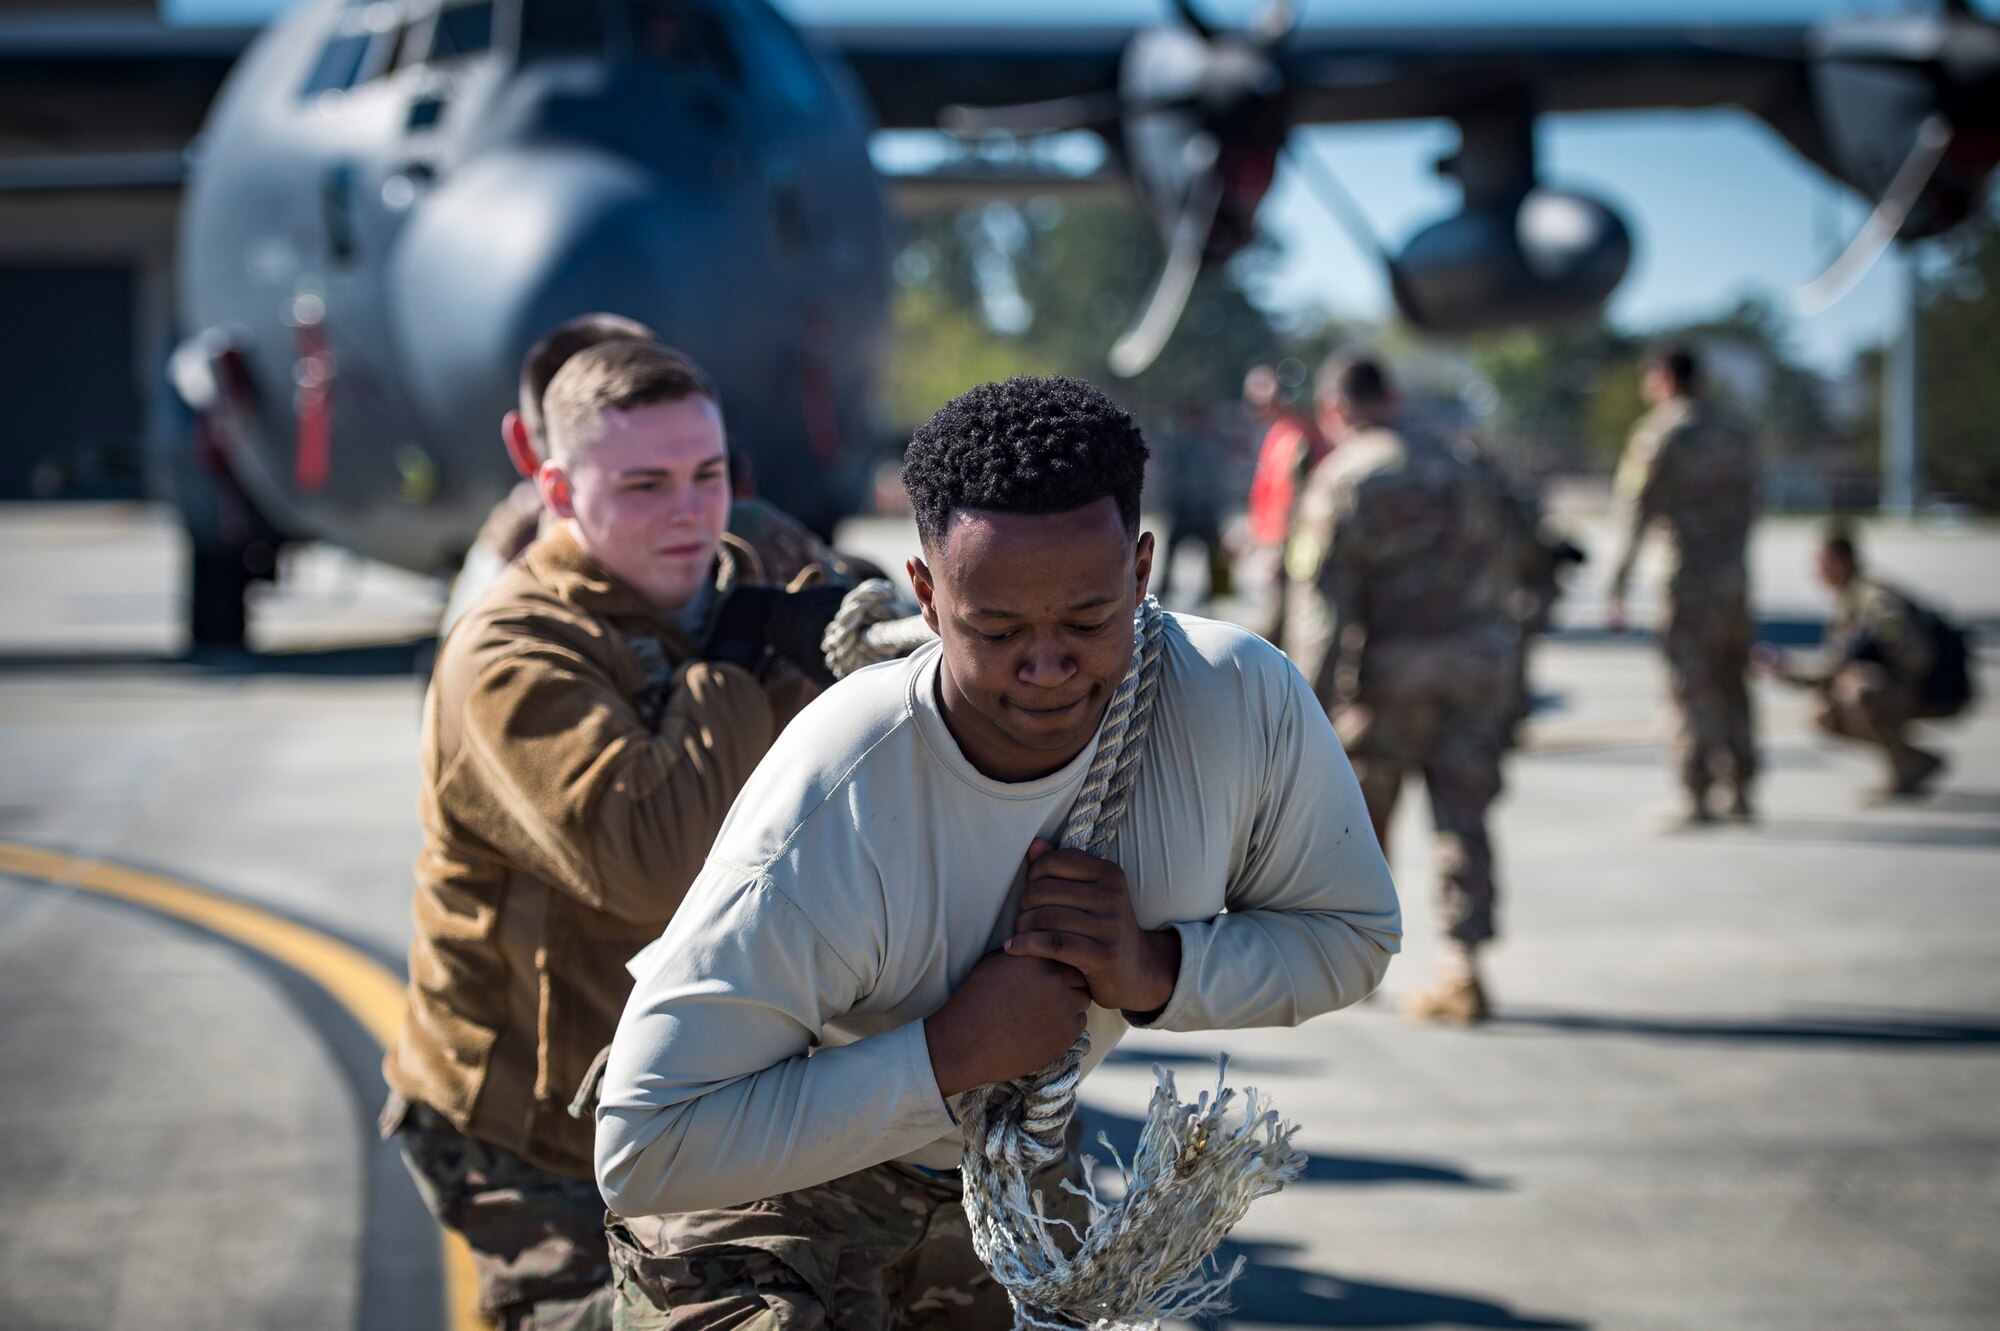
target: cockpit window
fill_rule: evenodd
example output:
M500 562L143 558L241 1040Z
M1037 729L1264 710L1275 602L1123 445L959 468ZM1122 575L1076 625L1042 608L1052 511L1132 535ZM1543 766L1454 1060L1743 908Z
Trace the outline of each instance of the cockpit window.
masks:
M343 90L351 87L357 82L372 39L367 33L332 37L322 49L318 59L302 91L308 96L333 90Z
M708 5L686 0L632 0L630 12L634 45L639 56L683 76L718 76L739 85L743 82L743 70L723 17Z
M349 89L384 72L391 64L399 17L399 6L387 0L355 0L340 13L301 91L306 96Z
M468 56L491 47L493 34L493 5L490 0L476 0L472 3L450 5L439 10L435 23L427 59L434 64Z

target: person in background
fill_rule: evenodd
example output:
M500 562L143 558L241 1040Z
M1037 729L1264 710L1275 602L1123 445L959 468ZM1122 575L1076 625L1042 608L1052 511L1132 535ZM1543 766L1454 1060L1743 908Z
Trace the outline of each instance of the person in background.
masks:
M1174 557L1183 544L1199 543L1206 555L1206 579L1196 606L1201 608L1230 591L1230 560L1222 538L1223 509L1227 496L1227 458L1222 441L1214 434L1206 405L1195 400L1184 405L1164 442L1168 505L1168 532L1160 563L1161 573L1158 594L1164 602L1171 592Z
M1701 394L1699 363L1693 350L1677 343L1651 351L1643 364L1643 393L1653 407L1635 427L1617 472L1615 487L1629 514L1628 534L1610 586L1606 623L1616 633L1626 628L1625 600L1640 548L1655 522L1667 529L1672 550L1664 647L1678 724L1677 752L1686 801L1681 826L1715 822L1710 793L1717 783L1727 782L1731 818L1754 818L1752 790L1759 763L1747 682L1754 631L1748 588L1747 547L1757 505L1758 475L1754 443L1740 424Z
M1367 356L1339 356L1324 365L1316 383L1320 421L1334 447L1307 478L1286 556L1285 649L1308 680L1349 752L1378 839L1384 843L1406 778L1421 773L1429 791L1439 871L1436 908L1446 939L1432 980L1407 1005L1415 1018L1461 1025L1482 1021L1491 1010L1477 955L1495 936L1495 886L1486 811L1502 788L1501 766L1516 712L1520 661L1503 502L1490 473L1448 437L1408 413L1383 367Z
M1297 411L1287 403L1278 372L1268 365L1258 365L1247 373L1243 387L1243 406L1254 425L1262 429L1249 493L1247 529L1252 547L1273 551L1273 607L1262 635L1274 642L1282 641L1286 599L1282 552L1291 530L1300 484L1325 456L1329 445L1312 413Z
M1907 594L1866 574L1853 538L1836 531L1823 542L1816 557L1819 577L1837 599L1837 612L1818 668L1792 668L1774 648L1759 648L1756 662L1762 671L1818 693L1815 721L1824 732L1877 747L1887 770L1877 797L1921 796L1947 766L1943 756L1914 744L1908 733L1913 720L1948 717L1961 711L1972 698L1972 682L1964 637L1957 628Z

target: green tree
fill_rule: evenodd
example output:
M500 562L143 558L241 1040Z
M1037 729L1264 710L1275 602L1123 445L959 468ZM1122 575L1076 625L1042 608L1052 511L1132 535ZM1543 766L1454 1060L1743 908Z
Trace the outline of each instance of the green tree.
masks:
M1118 381L1105 366L1109 349L1142 308L1163 257L1157 231L1136 205L1115 200L1038 198L1022 206L999 202L913 219L897 259L893 346L887 388L888 424L903 436L951 396L979 383L1014 373L1067 373L1095 382L1145 421L1167 420L1188 405L1234 402L1244 373L1254 363L1318 350L1330 336L1324 323L1283 330L1246 298L1237 279L1242 268L1269 261L1269 251L1251 252L1202 275L1175 334L1155 364L1139 377Z
M1795 358L1784 317L1764 298L1747 298L1717 317L1657 329L1642 337L1605 326L1522 330L1482 338L1473 344L1472 361L1498 397L1492 428L1501 451L1534 471L1579 468L1604 469L1614 465L1645 406L1641 393L1641 365L1646 345L1656 340L1688 340L1705 351L1710 367L1708 391L1733 406L1757 430L1767 457L1816 459L1844 449L1826 410L1823 384Z
M1531 472L1608 467L1615 463L1629 429L1642 408L1637 389L1638 344L1603 324L1579 328L1520 330L1480 339L1472 349L1473 364L1498 396L1491 429L1500 452Z
M2000 207L1990 207L1984 217L1944 242L1941 270L1928 279L1922 303L1921 348L1921 423L1927 489L1956 496L1988 511L2000 510L2000 369Z

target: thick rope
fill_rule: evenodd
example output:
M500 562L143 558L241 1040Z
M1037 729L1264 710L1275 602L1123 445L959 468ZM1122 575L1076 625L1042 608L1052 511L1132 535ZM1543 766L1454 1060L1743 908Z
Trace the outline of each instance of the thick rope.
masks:
M1084 1232L1049 1216L1030 1179L1062 1158L1089 1040L1087 1030L1061 1059L1027 1078L968 1092L958 1106L967 1148L962 1162L963 1200L975 1249L1014 1302L1017 1329L1157 1327L1162 1319L1199 1317L1227 1310L1227 1289L1244 1266L1240 1258L1225 1272L1210 1258L1253 1199L1277 1190L1301 1171L1306 1158L1289 1146L1294 1131L1250 1089L1241 1123L1229 1128L1221 1119L1236 1094L1221 1084L1189 1106L1178 1101L1171 1074L1161 1071L1138 1149L1129 1168L1105 1138L1124 1180L1124 1197L1110 1202L1100 1197L1089 1176L1095 1162L1084 1157L1085 1188L1063 1185L1085 1198L1089 1214ZM1063 831L1060 844L1098 855L1107 849L1129 805L1158 689L1166 616L1150 597L1136 611L1134 660L1108 706L1096 754ZM1066 1230L1074 1251L1066 1254L1055 1230Z
M830 672L838 679L870 665L907 655L935 638L925 621L900 601L891 583L883 579L867 580L848 593L824 634L821 646Z

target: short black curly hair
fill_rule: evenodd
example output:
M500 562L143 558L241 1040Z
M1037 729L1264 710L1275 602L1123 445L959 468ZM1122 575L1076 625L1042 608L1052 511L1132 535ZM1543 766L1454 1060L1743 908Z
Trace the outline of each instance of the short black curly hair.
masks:
M1130 534L1137 535L1147 446L1133 418L1090 384L1076 378L1023 376L977 387L951 400L915 431L904 458L902 476L924 544L935 547L952 511L959 508L1036 515L1070 512L1111 495Z

